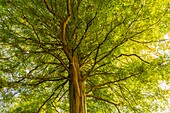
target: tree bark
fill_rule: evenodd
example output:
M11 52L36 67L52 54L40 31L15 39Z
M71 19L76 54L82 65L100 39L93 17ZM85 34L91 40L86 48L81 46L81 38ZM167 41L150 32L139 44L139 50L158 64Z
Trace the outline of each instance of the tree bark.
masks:
M73 56L70 62L70 69L69 67L70 71L69 75L70 77L69 86L70 102L70 113L87 113L86 108L85 96L84 87L85 84L84 83L81 79L81 75L79 67L79 63L77 57L75 56Z

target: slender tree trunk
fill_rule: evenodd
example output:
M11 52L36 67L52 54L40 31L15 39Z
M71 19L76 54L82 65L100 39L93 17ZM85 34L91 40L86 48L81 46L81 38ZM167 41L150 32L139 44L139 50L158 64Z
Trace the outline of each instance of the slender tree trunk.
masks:
M70 74L69 72L70 76L69 88L70 100L70 113L87 113L86 108L85 98L84 87L84 82L81 81L81 74L79 68L79 64L77 58L73 56L71 61L70 64Z

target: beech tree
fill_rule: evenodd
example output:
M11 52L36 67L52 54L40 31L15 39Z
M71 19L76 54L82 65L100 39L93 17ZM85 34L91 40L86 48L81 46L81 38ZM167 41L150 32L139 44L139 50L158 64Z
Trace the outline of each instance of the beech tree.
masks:
M1 91L0 96L2 106L0 112L5 113L9 112L14 113L52 113L56 112L61 113L110 113L115 112L122 113L139 112L153 112L164 111L168 105L168 89L160 85L168 86L169 76L169 57L169 46L168 31L170 19L170 11L169 0L78 0L1 0L0 3L0 84Z

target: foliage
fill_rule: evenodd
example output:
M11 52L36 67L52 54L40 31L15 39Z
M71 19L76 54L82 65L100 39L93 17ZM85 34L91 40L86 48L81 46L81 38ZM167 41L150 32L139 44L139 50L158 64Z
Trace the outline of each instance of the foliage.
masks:
M79 63L81 76L85 82L85 90L87 97L87 111L90 113L101 113L122 112L126 113L133 112L154 112L159 111L159 106L162 111L167 107L159 103L166 103L170 91L159 88L160 82L165 81L169 82L169 53L165 53L169 48L169 40L164 39L164 35L169 33L170 11L169 0L112 0L72 0L70 4L71 8L71 17L67 24L65 29L66 39L62 39L63 28L62 23L68 14L68 1L60 0L1 0L0 5L0 85L1 91L0 96L1 102L3 108L0 112L23 113L44 112L51 113L56 112L65 113L69 112L69 87L70 59L65 48L68 48L68 51L77 57Z

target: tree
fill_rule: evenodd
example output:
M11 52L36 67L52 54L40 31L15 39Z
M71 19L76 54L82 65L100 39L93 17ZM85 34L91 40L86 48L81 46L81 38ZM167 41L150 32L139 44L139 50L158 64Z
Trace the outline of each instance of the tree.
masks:
M128 112L132 111L137 112L153 110L157 111L157 107L150 104L157 100L163 101L162 94L166 92L158 87L160 81L168 80L167 71L169 62L166 59L166 65L162 65L165 61L165 56L159 55L155 48L163 46L156 46L162 42L169 42L162 37L168 32L169 23L169 0L160 1L146 0L127 1L121 0L73 0L13 0L1 0L0 27L0 53L1 90L1 94L4 105L9 105L15 107L12 109L3 109L3 112L21 112L25 113L40 112L47 112L51 113L55 111L58 112L82 113L105 112ZM158 57L153 57L154 54ZM146 53L148 51L151 53Z

